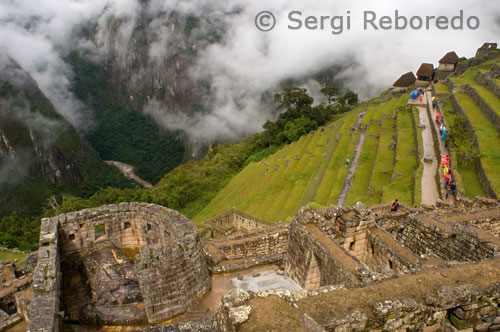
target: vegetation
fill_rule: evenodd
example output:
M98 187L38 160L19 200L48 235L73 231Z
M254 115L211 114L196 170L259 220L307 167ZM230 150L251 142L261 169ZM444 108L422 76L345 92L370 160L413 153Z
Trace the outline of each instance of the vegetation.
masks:
M118 160L135 166L135 171L138 176L152 183L156 183L169 171L180 164L184 158L184 149L176 133L165 131L161 132L154 120L141 114L125 102L128 98L119 94L116 88L112 86L108 73L100 66L84 59L76 52L72 52L67 58L75 73L73 84L73 88L75 95L93 110L93 119L95 123L85 136L89 143L96 149L103 160Z
M359 130L351 131L362 112L366 112L360 121L361 127L366 126L367 141L362 151L360 163L355 173L355 179L347 200L347 204L352 204L359 200L365 199L372 203L379 203L382 199L382 188L372 188L372 185L380 178L372 173L378 152L385 154L385 148L392 153L392 157L388 158L385 165L389 173L384 185L390 185L395 151L389 149L390 140L394 132L392 115L395 109L403 108L408 100L408 95L396 95L382 104L365 103L332 123L302 137L297 141L285 146L274 154L259 162L249 164L222 189L217 195L199 214L194 217L195 221L200 222L225 211L229 207L236 207L259 217L270 221L287 220L294 215L299 207L308 204L318 206L336 205L349 168L344 164L347 158L352 160L355 148L359 140ZM417 167L411 112L401 111L397 113L407 113L409 117L407 122L411 139L405 139L401 143L407 153L413 148L412 169L407 171L410 182L410 197L406 202L411 204L411 194L414 174ZM379 149L378 143L383 133L386 146ZM383 122L390 131L383 132ZM378 192L378 197L373 195Z
M22 264L27 256L27 254L23 253L16 253L8 251L1 251L0 249L0 261L4 262L5 261L10 261L12 262L17 259L18 261L19 262L15 265L19 265Z
M480 155L484 171L496 192L500 192L500 174L498 171L498 165L500 165L500 145L499 132L494 126L486 117L480 109L469 96L463 93L456 93L455 95L459 103L465 111L471 123L477 138L479 146Z
M139 201L150 202L163 205L180 211L189 217L194 216L214 198L218 191L224 187L234 175L238 174L244 166L261 160L276 152L279 148L317 127L326 123L352 108L350 104L358 97L349 92L343 95L345 102L336 102L329 105L321 104L313 107L311 98L304 89L294 88L288 88L281 94L276 95L275 100L281 113L276 122L267 122L264 126L265 130L248 138L237 144L225 145L216 144L212 146L204 159L197 161L189 161L171 171L150 190L140 189L125 189L107 188L101 190L87 199L71 196L61 198L60 204L50 213L68 212L88 207L125 201Z

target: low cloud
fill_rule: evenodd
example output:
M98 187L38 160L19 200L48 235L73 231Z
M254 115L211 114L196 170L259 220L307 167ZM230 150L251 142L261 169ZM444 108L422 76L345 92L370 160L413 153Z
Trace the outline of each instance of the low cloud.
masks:
M129 66L130 38L139 21L140 13L152 17L148 27L154 31L146 50L161 71L162 58L172 54L172 33L165 17L174 11L181 15L193 15L201 19L200 33L212 24L222 26L219 42L211 44L202 39L196 44L198 53L190 72L194 81L210 82L209 94L203 98L205 112L190 115L170 110L158 100L152 100L144 109L165 128L184 131L194 140L208 142L234 140L260 130L263 122L276 116L268 107L265 96L277 90L286 79L303 79L337 65L343 69L334 77L336 81L359 93L362 98L371 98L387 88L402 74L410 70L416 71L422 62L434 63L448 51L454 50L461 56L473 56L477 48L485 41L494 41L500 34L499 17L500 3L496 1L443 0L438 2L427 0L409 4L394 0L380 2L339 0L321 1L277 0L272 2L261 0L239 0L229 3L222 0L151 0L146 2L135 0L88 0L84 1L62 0L46 0L42 2L30 0L13 0L0 3L0 49L18 62L22 68L31 74L62 115L77 127L85 127L89 112L71 93L69 87L72 73L62 58L76 47L92 48L101 60L113 50L122 66ZM362 20L364 10L374 11L379 15L393 16L396 9L404 16L444 15L451 18L463 10L466 16L475 15L481 19L481 27L475 31L437 30L364 30ZM351 29L335 36L328 27L322 30L289 30L287 16L291 10L301 11L303 16L346 15L350 11ZM272 11L277 18L276 28L269 32L261 32L255 26L254 15L263 10ZM96 40L88 41L78 34L81 27L96 24ZM109 25L113 18L118 18L121 23L118 27ZM308 87L318 85L306 79Z

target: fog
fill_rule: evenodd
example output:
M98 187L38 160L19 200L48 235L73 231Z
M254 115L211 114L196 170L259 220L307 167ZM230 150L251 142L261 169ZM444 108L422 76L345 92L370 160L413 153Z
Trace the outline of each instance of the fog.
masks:
M497 42L499 31L500 1L424 0L408 5L400 1L304 0L248 1L197 0L189 1L167 0L151 0L145 4L136 0L9 0L0 2L0 51L13 59L36 80L41 89L51 100L60 114L79 129L92 126L88 109L70 93L71 69L62 59L74 48L91 50L97 62L111 49L118 50L118 61L125 67L132 33L137 25L140 12L145 12L154 17L150 25L155 31L154 41L147 46L150 57L160 63L162 58L169 55L170 30L161 14L173 12L203 17L201 29L206 29L208 24L222 24L225 32L218 44L200 45L194 66L189 70L193 80L207 80L211 81L210 96L205 100L207 112L189 116L171 111L159 101L153 100L144 108L162 127L183 131L194 140L210 142L234 140L260 130L263 123L275 115L261 101L262 94L277 89L284 80L306 78L335 65L343 68L334 79L357 93L364 99L373 97L390 86L401 74L411 70L415 72L423 61L435 64L447 51L454 50L460 56L472 57L478 47L487 41ZM378 17L385 15L394 16L394 10L407 17L428 15L453 17L463 10L465 17L478 16L481 24L477 30L440 30L431 24L430 29L378 30L363 28L363 11L374 11ZM289 11L301 11L303 16L343 16L346 24L348 10L351 29L344 27L343 33L333 34L330 25L326 24L323 29L289 29ZM273 12L277 19L276 27L270 32L259 31L255 25L255 14L265 10ZM97 25L95 40L82 39L78 32L83 26ZM119 18L121 23L117 32L109 31L107 22L111 17ZM317 94L317 83L306 79L308 87L316 87L311 93ZM116 33L116 39L109 38L111 33Z

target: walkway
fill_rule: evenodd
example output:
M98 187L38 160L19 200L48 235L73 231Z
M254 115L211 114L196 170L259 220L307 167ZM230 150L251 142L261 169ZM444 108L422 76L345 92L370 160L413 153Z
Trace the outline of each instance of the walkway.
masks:
M358 165L359 165L359 160L362 149L366 140L366 130L360 128L360 123L363 117L365 116L366 112L363 112L358 115L358 119L355 125L355 129L360 131L360 135L355 149L354 156L350 165L341 193L337 202L337 206L343 206L345 202L348 193L351 188L353 180L354 175Z
M426 107L422 106L417 106L420 125L421 124L426 126L422 131L423 149L423 157L421 161L423 164L423 172L421 180L422 192L422 196L421 203L427 205L435 205L439 197L435 177L436 172L438 165L438 160L435 155L433 139L431 129L431 124L428 117ZM425 160L432 160L432 162L425 162Z
M437 113L437 108L433 109L431 104L429 105L431 112L431 119L429 119L434 126L435 129L438 136L439 151L440 155L436 157L438 157L437 161L440 165L442 155L443 156L450 155L448 149L446 148L439 135L439 127L435 120L435 116ZM444 189L444 175L440 166L439 167L440 189L443 200L450 202L454 201L453 195L449 195L448 199L445 200L446 195L446 191ZM432 94L429 88L426 92L426 98L430 102L432 99Z

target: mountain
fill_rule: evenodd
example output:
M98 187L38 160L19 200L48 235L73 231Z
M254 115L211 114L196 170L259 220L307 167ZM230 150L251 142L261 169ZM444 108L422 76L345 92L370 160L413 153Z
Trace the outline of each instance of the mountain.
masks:
M409 205L420 204L426 194L422 187L423 167L423 137L421 133L425 125L420 120L428 117L424 107L418 110L412 105L407 106L409 94L392 92L364 103L337 121L301 137L298 141L284 147L266 159L249 164L227 184L193 220L201 223L233 207L273 222L289 219L303 206L309 204L320 206L344 205L351 206L360 201L369 205L391 202L396 198ZM500 57L489 61L462 60L462 71L437 73L449 78L432 87L448 131L447 139L452 169L460 194L467 197L486 196L496 198L500 192L500 176L498 171L500 160ZM437 168L431 183L438 186L438 195L443 199L441 168ZM439 133L436 129L432 143L440 154L436 159L448 153L440 142ZM433 126L435 110L430 110L428 122ZM346 158L356 163L355 167L345 165Z
M0 72L0 203L0 217L15 211L19 214L39 214L47 199L52 195L64 193L88 197L100 188L108 186L122 187L133 187L132 183L121 175L118 170L104 163L99 157L98 153L83 140L75 129L61 116L56 111L51 103L40 90L35 81L12 60L2 61L2 68Z

